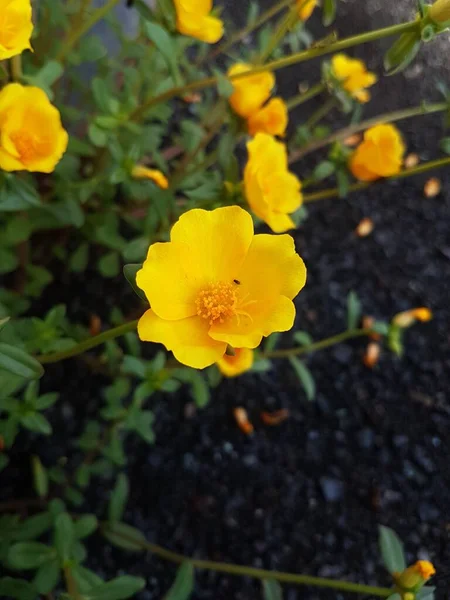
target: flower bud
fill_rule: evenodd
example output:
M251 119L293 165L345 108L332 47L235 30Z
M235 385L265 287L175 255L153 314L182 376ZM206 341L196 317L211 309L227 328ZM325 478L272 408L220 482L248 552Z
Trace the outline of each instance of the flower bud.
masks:
M450 20L450 0L437 0L429 9L428 14L432 21L439 24L444 23Z
M431 562L423 560L419 560L414 564L410 566L401 573L395 576L397 586L404 590L418 591L435 573L435 568Z
M432 314L431 310L425 307L421 307L419 308L413 309L399 313L393 318L393 324L401 328L407 328L417 321L424 322L429 322L432 318Z
M165 175L160 171L155 169L151 169L142 165L136 165L132 168L131 175L134 179L147 179L153 181L156 185L162 189L168 189L169 183Z

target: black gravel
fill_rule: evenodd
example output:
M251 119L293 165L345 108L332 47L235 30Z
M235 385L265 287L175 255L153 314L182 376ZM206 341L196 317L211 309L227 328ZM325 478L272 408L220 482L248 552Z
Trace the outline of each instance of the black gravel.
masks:
M125 520L143 530L149 539L187 555L287 571L340 578L389 586L377 550L377 524L392 526L405 541L409 559L430 558L438 569L436 599L447 599L450 552L450 471L449 467L450 379L448 282L450 275L450 170L440 173L444 191L434 199L426 199L422 191L426 177L378 186L344 200L323 201L311 207L309 220L296 235L297 246L309 269L308 285L299 297L297 326L318 339L345 328L345 299L350 289L358 292L366 313L382 319L413 306L429 306L435 314L433 321L408 331L404 358L397 359L385 351L377 368L368 371L361 361L365 342L351 342L308 358L307 363L317 381L317 400L310 404L286 362L278 362L270 373L226 381L214 392L211 404L201 412L193 412L187 393L154 399L157 441L152 449L136 441L128 447L128 472L133 490ZM57 434L51 450L28 439L20 446L37 450L44 462L71 452L66 441L88 415L95 414L102 377L93 375L77 360L50 368L47 386L54 390L65 381L64 398L51 415ZM94 539L89 565L109 577L124 572L144 575L148 585L139 600L161 599L174 579L175 567L154 557L120 552ZM425 81L420 72L421 61L404 75L379 81L366 114L417 104L425 93L435 98L430 82L438 76L448 77L440 63L430 59L434 66ZM199 572L193 600L252 600L261 596L253 580ZM373 0L367 3L340 2L339 32L343 36L359 29L375 28L394 19L380 9L388 4ZM437 143L443 132L439 116L401 124L409 150L426 159L438 156ZM340 593L286 586L286 600L341 599ZM313 78L310 66L277 75L283 95L292 95L298 79ZM234 406L245 406L256 429L252 436L245 436L236 426L231 413ZM277 428L261 424L260 412L286 407L292 416ZM110 484L99 485L89 498L92 510L104 509ZM374 233L362 240L353 233L363 216L374 219ZM380 45L367 47L359 54L380 71ZM19 456L8 474L16 478L28 467ZM88 300L81 289L78 307L106 296L93 290ZM108 295L112 303L123 283L119 281ZM17 486L17 480L6 485L6 499ZM57 294L65 295L63 281Z

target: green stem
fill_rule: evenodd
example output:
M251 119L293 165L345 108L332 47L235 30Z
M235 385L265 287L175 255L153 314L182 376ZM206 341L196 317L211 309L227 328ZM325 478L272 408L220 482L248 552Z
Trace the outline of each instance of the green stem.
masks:
M264 63L271 55L274 49L278 47L279 44L289 30L299 19L297 6L295 5L281 18L279 23L273 32L266 49L262 53L257 61L259 63Z
M420 21L413 21L405 23L399 24L353 36L327 45L313 48L293 54L289 56L258 66L246 72L234 75L229 79L232 81L268 70L275 71L292 65L310 60L327 54L336 52L359 44L371 42L383 38L401 34L408 31L412 31L420 26ZM135 120L142 118L149 109L158 104L184 94L216 85L217 81L217 77L209 77L189 83L185 85L172 88L161 94L150 98L139 107L130 115L130 119Z
M450 157L430 161L410 169L406 169L395 175L387 178L381 178L373 182L359 182L354 184L349 187L349 192L359 191L380 183L403 178L428 172L429 171L450 165ZM339 188L331 188L329 189L320 191L304 195L303 200L306 203L314 202L319 200L339 197Z
M306 102L315 97L326 90L326 86L324 83L320 83L310 88L310 89L305 92L297 95L289 99L286 104L289 111Z
M394 593L392 589L318 577L306 575L300 575L232 564L199 559L192 559L178 553L173 552L159 545L114 531L114 535L131 542L136 545L140 545L142 549L150 552L164 559L177 564L188 562L196 569L227 573L231 575L252 577L258 579L274 579L280 582L285 583L318 587L338 590L362 594L367 594L379 597L387 597ZM103 530L108 530L108 523L102 526Z
M312 353L338 344L350 339L367 336L373 333L373 329L368 328L364 329L353 329L347 330L338 334L313 343L307 346L276 350L266 353L262 353L261 357L270 359L287 358L294 356L299 356Z
M93 12L91 16L74 29L60 49L55 59L60 62L63 62L82 36L86 34L94 25L105 17L109 11L113 9L121 0L108 0L104 5Z
M385 113L342 129L322 139L313 142L298 150L291 153L289 160L290 164L297 162L306 155L337 141L341 141L354 134L380 123L390 123L417 116L441 112L448 110L448 103L444 102L427 105L423 104L416 107Z
M17 55L13 57L12 56L10 63L12 80L15 82L20 82L22 78L23 75L22 70L22 59L21 55Z
M330 111L336 106L336 100L333 98L329 98L326 102L317 109L308 119L305 124L307 128L311 129L317 125L323 118L327 116Z
M63 569L64 577L67 589L69 594L73 600L83 600L80 594L71 570L70 566L64 566Z
M54 363L76 356L85 352L108 341L112 340L136 329L138 321L136 320L121 325L117 327L108 330L98 335L79 343L70 349L45 355L36 356L36 359L42 364Z
M291 5L296 0L283 0L282 2L276 3L267 10L261 14L259 18L234 34L229 39L219 46L211 53L210 53L200 61L197 66L201 66L207 59L209 61L221 54L226 52L236 43L246 37L256 29L262 26L266 22L275 16L285 8Z

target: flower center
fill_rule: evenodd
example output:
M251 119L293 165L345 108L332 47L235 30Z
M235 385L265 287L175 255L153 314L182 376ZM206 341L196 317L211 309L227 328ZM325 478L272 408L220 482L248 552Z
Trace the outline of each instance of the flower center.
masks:
M199 292L196 301L197 315L209 321L210 326L217 321L223 323L225 319L236 314L237 304L236 286L228 283L212 283Z
M27 160L34 157L37 153L36 142L32 135L25 131L19 131L10 136L18 153L21 159L26 161Z

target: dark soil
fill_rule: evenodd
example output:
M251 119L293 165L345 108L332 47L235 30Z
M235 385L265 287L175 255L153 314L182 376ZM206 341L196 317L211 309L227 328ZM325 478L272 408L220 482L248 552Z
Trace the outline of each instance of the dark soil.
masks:
M399 360L386 352L374 371L362 366L363 341L349 343L312 356L306 361L317 381L317 400L310 404L286 362L278 362L270 373L226 381L215 391L212 403L204 410L189 416L187 393L154 400L157 442L152 449L136 441L127 451L132 492L125 520L143 530L149 539L187 555L287 571L389 585L377 551L377 525L381 523L396 529L406 544L409 559L430 558L436 565L437 600L447 599L450 552L450 402L449 308L450 248L450 172L440 172L444 191L433 200L423 197L424 177L379 186L344 200L323 201L310 208L310 218L296 235L297 246L309 269L308 285L299 297L297 326L319 339L345 328L345 298L350 289L358 292L366 313L383 319L407 308L424 305L433 308L434 320L407 333L405 356ZM87 414L95 413L101 377L93 377L79 361L70 361L48 369L51 390L64 384L64 398L53 416L57 448L33 447L45 459L70 452L65 443ZM154 557L122 553L95 540L89 566L110 577L123 572L145 575L148 589L140 595L140 600L160 600L174 579L175 567ZM430 83L435 75L448 76L435 61L433 72L419 78L420 61L404 75L379 81L366 115L418 104L425 94L436 98ZM198 572L194 600L252 600L261 596L255 581ZM341 1L338 25L341 36L391 23L396 18L381 11L374 0L367 3ZM440 118L428 117L400 124L410 151L419 153L422 159L438 156L437 143L442 134ZM305 66L277 75L283 95L292 95L299 79L316 80L317 71ZM286 587L286 600L342 599L341 593ZM232 417L233 406L245 406L255 426L255 434L248 438L238 429ZM260 411L288 407L292 417L277 428L261 424ZM367 47L359 54L380 71L382 44ZM353 231L363 216L375 220L374 234L362 240ZM106 293L81 289L78 306L104 300ZM98 487L91 498L93 511L104 508L109 490ZM24 458L8 473L20 477L26 467ZM122 281L106 294L114 303L115 291L122 290ZM64 298L64 281L58 291Z

